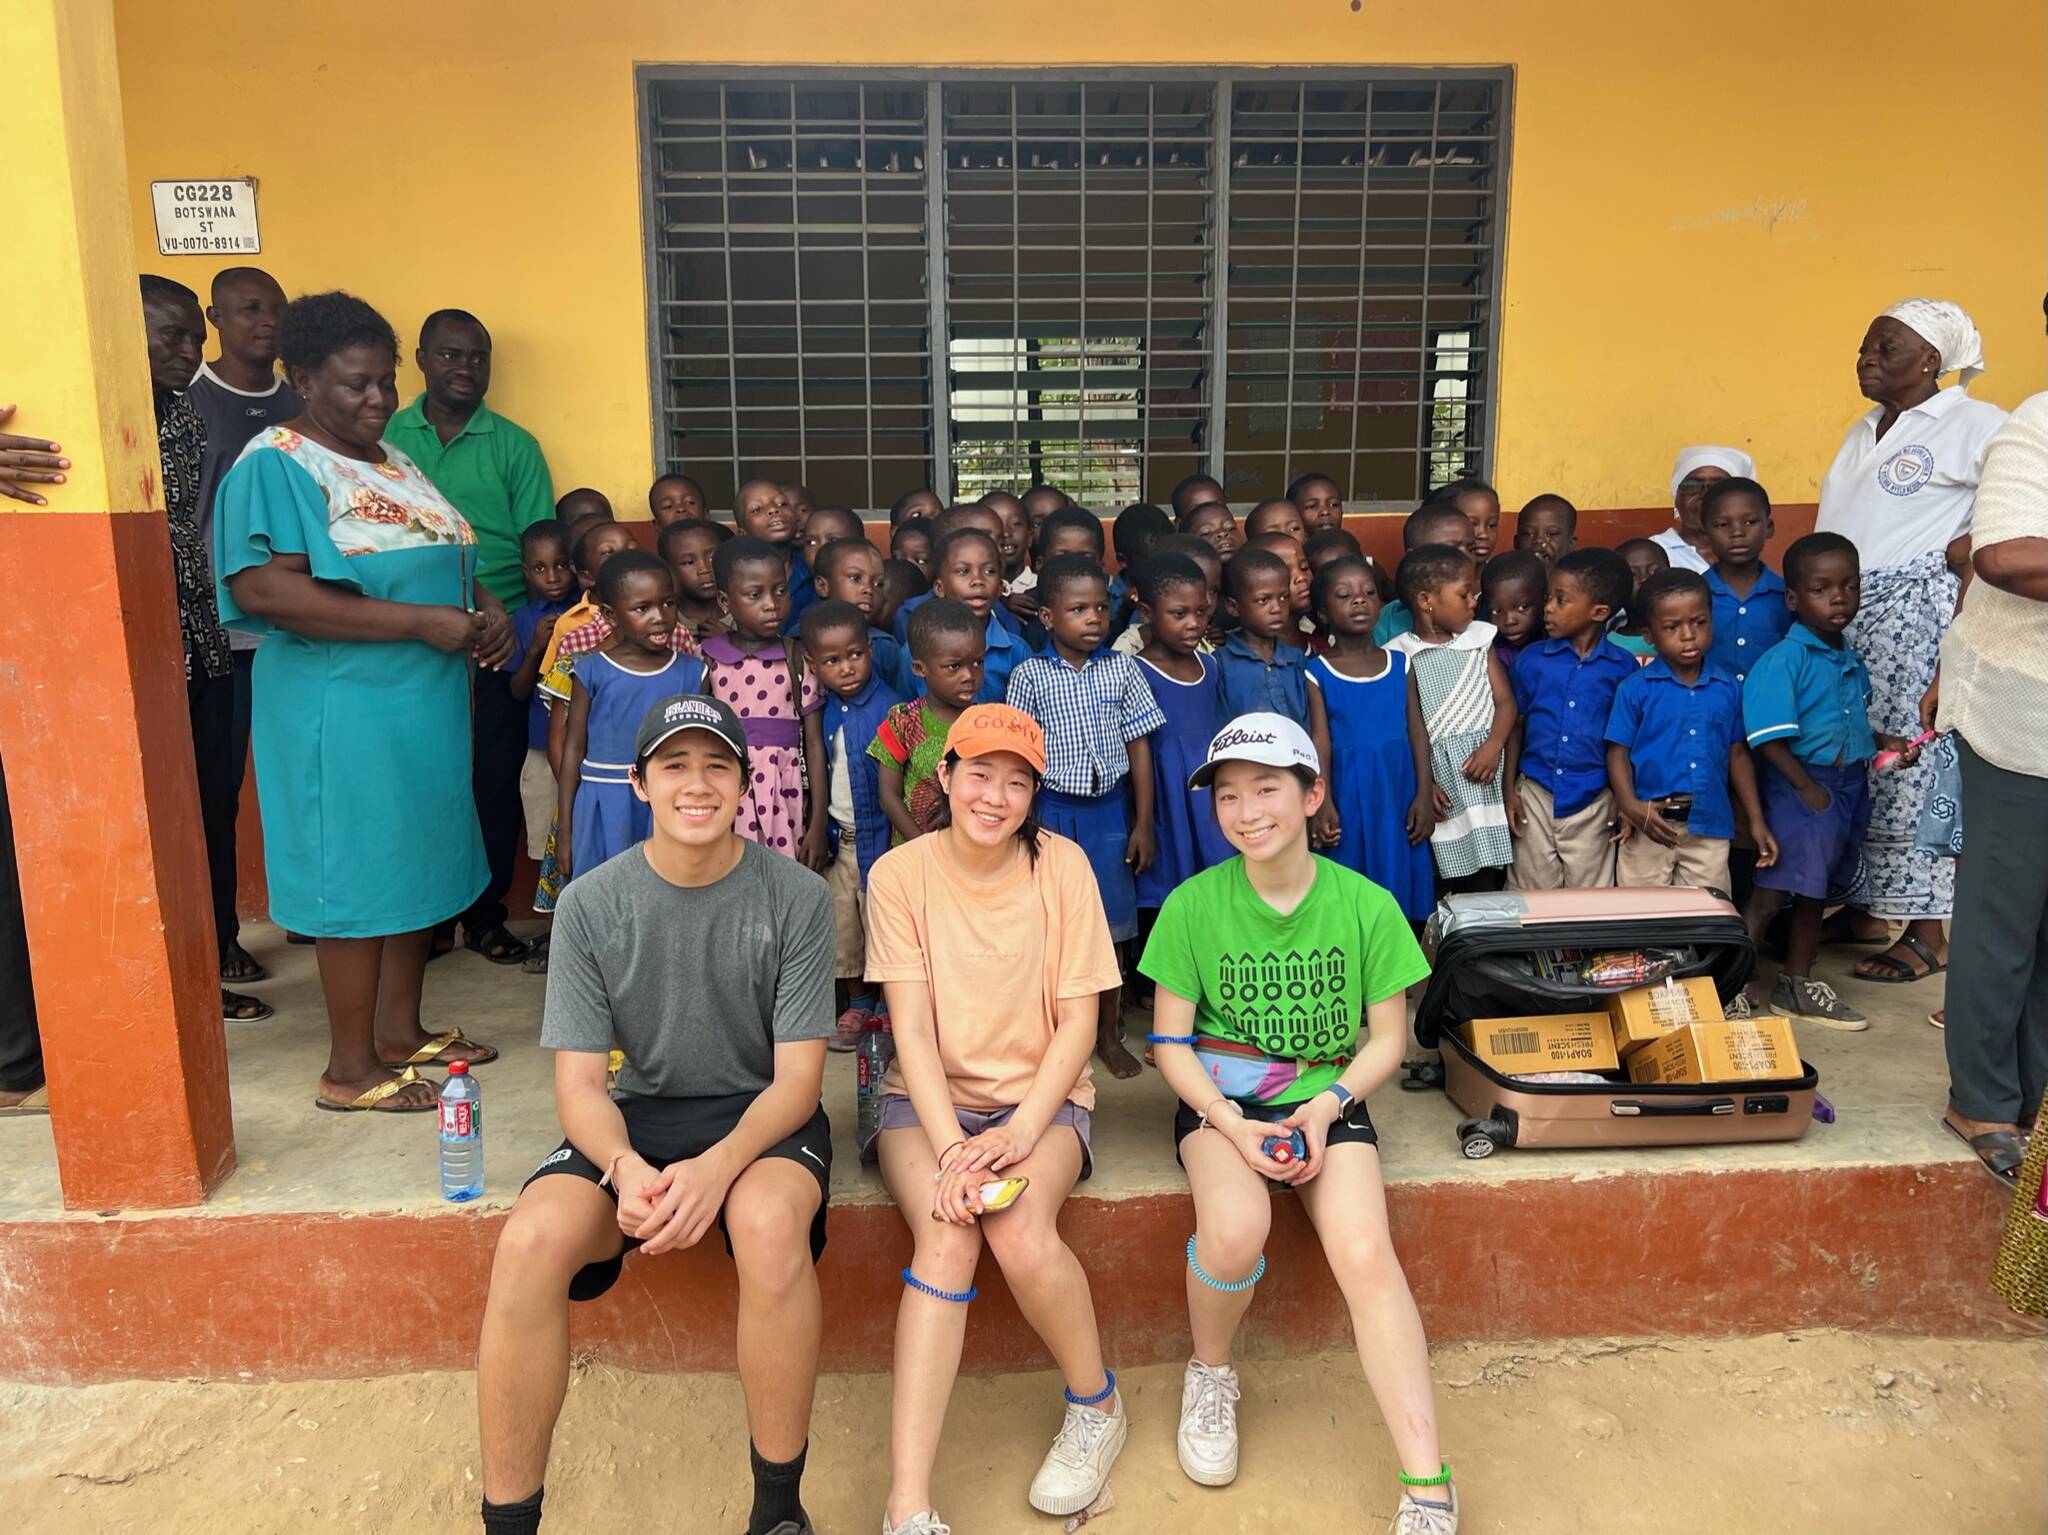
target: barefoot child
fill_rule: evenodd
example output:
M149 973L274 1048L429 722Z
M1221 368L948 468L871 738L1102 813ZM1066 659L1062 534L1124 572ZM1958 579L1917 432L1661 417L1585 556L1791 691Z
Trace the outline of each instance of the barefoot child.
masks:
M706 663L706 690L743 714L753 768L752 781L737 824L740 834L819 871L826 865L826 761L820 719L823 700L814 674L803 666L799 649L781 633L789 605L787 566L778 549L754 537L738 537L720 546L713 559L721 602L733 621L733 632L708 638L701 651Z
M890 710L905 701L875 671L865 613L849 603L826 597L807 612L800 630L808 664L827 690L821 726L828 754L828 828L833 858L825 874L832 894L836 945L835 976L847 992L829 1049L849 1053L877 1015L879 998L865 978L864 893L871 866L891 844L891 827L880 803L877 765L867 750Z
M1045 764L1035 811L1042 826L1077 843L1095 874L1113 943L1126 944L1137 936L1136 876L1150 866L1155 848L1151 734L1166 722L1136 661L1105 647L1110 614L1106 576L1086 555L1067 554L1048 559L1039 570L1040 613L1052 641L1048 653L1027 658L1010 674L1007 702L1035 719L1044 736ZM1111 986L1099 998L1097 1055L1119 1079L1137 1075L1141 1065L1123 1048L1121 987Z
M1095 880L1081 849L1036 825L1031 810L1047 760L1041 733L1030 717L1004 705L980 704L960 715L938 773L943 809L935 832L884 854L871 870L868 974L884 987L898 1054L884 1082L879 1131L862 1156L878 1163L914 1242L895 1326L888 1496L881 1523L885 1535L941 1535L930 1482L962 1350L977 1263L984 1243L1064 1379L1065 1410L1054 1443L1028 1489L1031 1507L1056 1517L1078 1514L1099 1497L1128 1435L1123 1403L1105 1363L1087 1276L1057 1228L1060 1209L1078 1180L1089 1175L1093 1088L1086 1063L1097 1038L1097 996L1120 983ZM1013 1203L996 1210L983 1204L983 1188L1004 1178L1028 1181Z
M1263 1274L1275 1184L1295 1191L1345 1298L1369 1388L1393 1439L1401 1495L1393 1528L1400 1535L1455 1535L1459 1508L1439 1443L1424 1329L1390 1241L1377 1140L1364 1100L1398 1070L1407 1040L1404 990L1429 972L1395 900L1367 879L1310 853L1307 827L1327 793L1310 740L1295 722L1265 713L1234 719L1218 734L1194 783L1211 785L1221 830L1242 855L1188 880L1167 899L1140 966L1156 984L1153 1041L1160 1070L1179 1098L1172 1134L1196 1204L1196 1230L1187 1247L1187 1293L1194 1350L1184 1377L1178 1451L1183 1471L1200 1486L1228 1486L1239 1469L1233 1341ZM1302 999L1281 982L1307 949L1322 957L1318 986ZM1301 1154L1275 1162L1265 1146L1296 1131ZM1349 1499L1345 1519L1363 1524L1368 1509Z
M1381 605L1372 566L1359 555L1332 561L1315 578L1314 607L1331 642L1327 651L1306 663L1309 680L1322 698L1326 730L1315 742L1320 759L1329 763L1325 834L1335 836L1328 857L1386 890L1411 922L1426 920L1434 906L1433 864L1428 842L1435 820L1429 743L1407 655L1384 649L1370 639Z

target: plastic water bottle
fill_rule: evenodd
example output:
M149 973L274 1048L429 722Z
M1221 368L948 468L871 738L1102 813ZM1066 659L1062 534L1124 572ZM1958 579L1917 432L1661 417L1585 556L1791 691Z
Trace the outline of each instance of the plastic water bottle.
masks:
M856 1048L857 1142L864 1147L878 1133L883 1080L894 1056L893 1035L885 1014L870 1021L859 1037Z
M441 1188L444 1199L464 1203L482 1195L484 1184L480 1086L469 1072L469 1062L459 1060L449 1064L447 1080L440 1094L439 1115Z

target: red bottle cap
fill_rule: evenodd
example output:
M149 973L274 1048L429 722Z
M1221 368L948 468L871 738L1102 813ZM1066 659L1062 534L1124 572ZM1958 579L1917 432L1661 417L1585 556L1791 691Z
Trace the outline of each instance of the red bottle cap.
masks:
M459 1059L450 1063L447 1069L450 1076L465 1075L469 1072L470 1064L467 1060Z
M1270 1160L1282 1165L1289 1164L1295 1158L1291 1145L1284 1141L1274 1147Z

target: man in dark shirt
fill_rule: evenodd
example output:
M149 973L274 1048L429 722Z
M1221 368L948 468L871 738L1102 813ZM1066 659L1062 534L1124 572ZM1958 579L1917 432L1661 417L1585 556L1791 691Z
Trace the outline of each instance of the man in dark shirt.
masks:
M162 276L144 274L140 283L187 683L196 775L221 965L226 965L226 943L233 942L236 875L233 828L236 801L226 750L234 711L230 643L219 617L211 570L198 528L199 486L206 444L205 426L187 392L200 364L206 329L195 293ZM261 1021L275 1011L259 999L222 988L223 1013L228 1021Z
M220 355L213 363L202 363L187 392L205 425L206 442L199 479L198 529L210 571L215 557L214 500L218 483L253 438L300 415L303 402L276 371L276 332L285 297L279 284L261 268L228 267L214 277L205 317L219 333ZM234 705L223 750L238 805L249 755L252 669L259 636L229 630ZM227 985L267 980L269 973L242 948L233 903L216 912L222 951L221 981ZM235 823L227 823L225 853L230 868L236 861Z

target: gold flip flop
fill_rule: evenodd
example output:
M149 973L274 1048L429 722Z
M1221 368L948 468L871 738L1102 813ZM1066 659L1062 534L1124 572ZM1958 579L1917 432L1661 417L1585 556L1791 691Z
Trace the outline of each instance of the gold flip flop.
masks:
M444 1066L449 1064L439 1059L442 1052L452 1047L459 1047L474 1052L481 1052L468 1059L471 1067L492 1063L499 1058L500 1052L495 1048L470 1040L458 1029L434 1037L404 1060L383 1062L387 1069L398 1070L421 1066Z
M0 1117L47 1116L50 1111L46 1087L38 1087L16 1104L0 1108Z
M439 1106L437 1102L415 1105L384 1106L386 1101L409 1085L427 1081L408 1065L399 1076L389 1079L369 1089L347 1104L339 1104L317 1095L314 1101L317 1109L340 1113L371 1112L400 1113L436 1112Z

